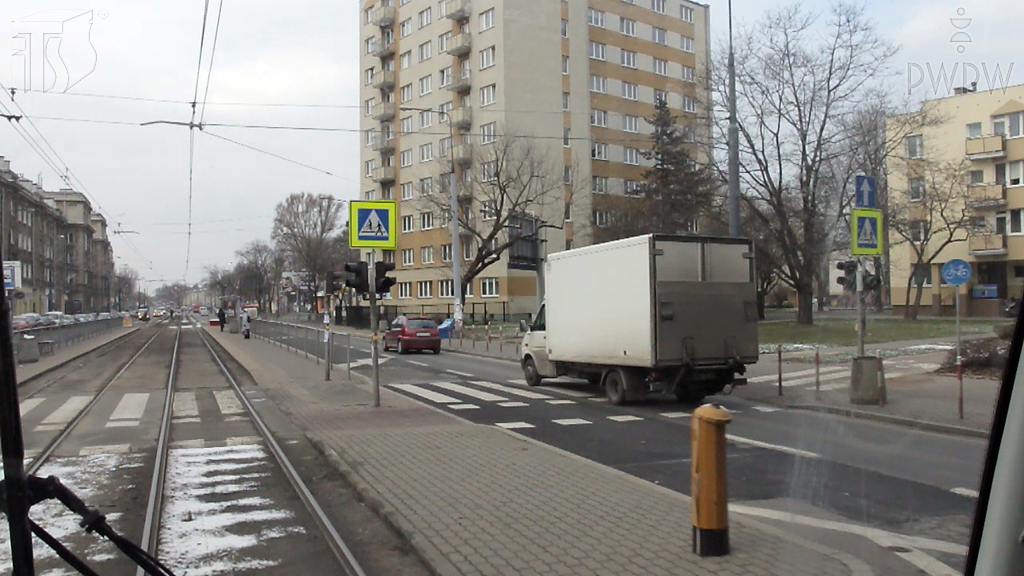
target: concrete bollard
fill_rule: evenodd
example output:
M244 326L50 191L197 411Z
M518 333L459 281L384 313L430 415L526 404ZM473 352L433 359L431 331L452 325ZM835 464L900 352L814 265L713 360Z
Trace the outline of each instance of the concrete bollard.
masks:
M34 363L40 361L40 351L38 342L35 336L26 334L22 336L18 343L17 354L17 362L20 364Z
M691 418L691 492L693 552L702 557L729 555L727 474L726 465L726 426L731 420L729 413L716 405L706 404L693 411Z

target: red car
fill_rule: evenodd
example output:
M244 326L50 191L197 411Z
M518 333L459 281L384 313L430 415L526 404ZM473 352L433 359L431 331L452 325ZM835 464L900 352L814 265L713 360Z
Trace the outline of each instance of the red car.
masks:
M431 350L436 354L440 354L441 348L441 342L437 325L434 321L424 317L411 317L399 316L391 325L384 335L383 343L385 351L391 348L396 349L400 355L412 350Z

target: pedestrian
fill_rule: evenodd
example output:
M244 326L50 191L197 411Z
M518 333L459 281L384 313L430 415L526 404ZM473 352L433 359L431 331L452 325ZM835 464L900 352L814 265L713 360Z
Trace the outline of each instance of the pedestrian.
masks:
M217 315L219 322L220 327L220 331L223 332L225 327L226 319L226 315L222 306L218 310Z
M250 330L248 313L243 311L240 318L241 322L241 330L245 339L250 339Z

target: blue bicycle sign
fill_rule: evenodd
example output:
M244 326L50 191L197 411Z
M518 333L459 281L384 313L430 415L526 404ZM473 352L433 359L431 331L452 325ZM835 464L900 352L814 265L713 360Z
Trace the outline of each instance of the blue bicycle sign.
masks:
M954 286L958 286L967 282L971 277L972 271L969 263L959 259L955 259L943 264L941 271L941 276L944 282Z

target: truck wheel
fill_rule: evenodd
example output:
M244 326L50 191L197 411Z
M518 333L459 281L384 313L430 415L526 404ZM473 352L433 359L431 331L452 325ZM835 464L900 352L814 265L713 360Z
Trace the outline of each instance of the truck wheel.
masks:
M528 356L523 362L523 368L525 380L528 386L533 387L540 385L542 381L542 377L540 376L533 359Z
M610 403L614 405L621 405L625 404L626 396L626 389L624 380L622 374L619 370L610 370L605 377L604 382L606 394Z

